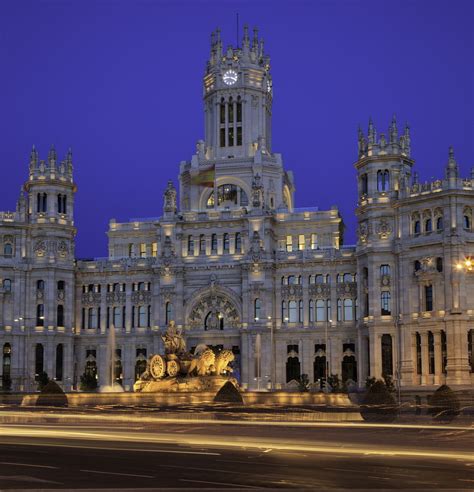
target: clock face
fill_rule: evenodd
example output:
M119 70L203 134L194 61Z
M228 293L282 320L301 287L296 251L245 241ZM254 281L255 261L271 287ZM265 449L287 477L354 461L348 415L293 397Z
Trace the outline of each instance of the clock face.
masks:
M238 76L237 72L233 70L227 70L223 75L223 80L226 85L233 85L237 82Z

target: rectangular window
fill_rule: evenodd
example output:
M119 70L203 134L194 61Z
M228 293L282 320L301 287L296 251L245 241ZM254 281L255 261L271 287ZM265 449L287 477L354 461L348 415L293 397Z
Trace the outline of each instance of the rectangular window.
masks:
M233 127L229 127L228 132L228 146L234 146L234 129Z
M237 140L236 144L237 146L241 146L242 144L242 128L243 127L239 126L237 128Z
M242 120L242 103L238 102L240 103L237 103L237 119L236 117L237 122L241 122Z
M433 289L432 285L426 285L425 288L425 311L432 311L433 309Z
M147 255L146 249L147 247L146 243L140 243L140 256L141 258L145 258Z
M328 298L326 302L327 314L327 318L326 316L327 321L332 322L332 317L331 300L329 299Z
M220 123L223 124L225 123L225 106L226 105L222 104L220 106Z
M317 249L317 235L316 233L312 233L311 236L311 249Z
M220 147L224 147L226 146L225 137L225 128L221 128L220 131Z
M121 327L122 323L121 315L122 311L120 307L114 307L113 310L113 323L115 328L117 328Z
M129 257L133 257L135 256L134 245L133 243L129 243L128 248L128 255Z
M152 245L152 257L157 257L158 248L158 244L157 242L153 242Z
M298 237L298 248L300 251L305 249L305 236L304 234L300 234Z
M321 321L325 321L325 305L324 300L320 299L316 301L316 321L320 322Z
M234 119L234 106L232 102L228 104L228 116L229 114L228 121L231 125L232 124Z
M293 251L292 242L292 237L291 235L287 235L286 238L286 250L287 252L291 252Z

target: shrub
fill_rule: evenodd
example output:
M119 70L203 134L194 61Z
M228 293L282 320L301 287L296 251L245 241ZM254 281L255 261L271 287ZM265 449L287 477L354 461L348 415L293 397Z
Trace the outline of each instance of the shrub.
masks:
M435 420L449 422L459 415L460 411L460 401L454 392L446 385L442 385L433 394L429 401L430 405L429 412Z
M299 391L302 392L308 392L310 383L309 378L307 374L301 374L301 376L298 382L299 382Z
M97 383L97 379L94 374L84 372L80 377L80 390L83 391L92 391L96 390L98 385Z
M50 380L42 389L36 403L37 406L68 406L68 401L66 396L64 392L60 386L54 381Z
M365 395L364 400L361 406L361 413L364 420L387 422L393 421L397 411L395 400L384 381L378 380L370 386Z
M341 381L338 374L328 376L328 380L327 383L329 386L330 391L333 393L347 393L347 389L345 383L341 382Z
M38 390L41 391L47 385L50 380L48 374L44 371L40 373L39 374L37 378Z
M242 404L243 400L241 395L239 391L236 387L231 381L227 381L219 390L216 394L214 398L214 403L237 403Z

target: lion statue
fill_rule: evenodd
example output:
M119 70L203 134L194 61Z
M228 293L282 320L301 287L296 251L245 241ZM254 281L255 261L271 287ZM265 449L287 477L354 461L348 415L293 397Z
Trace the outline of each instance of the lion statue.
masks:
M207 348L194 358L192 360L188 369L188 375L192 375L193 372L196 372L198 376L205 376L209 374L214 366L215 358L215 354L212 349Z
M228 364L233 361L235 357L232 351L225 349L220 352L217 356L214 364L214 368L215 374L223 376L224 372L230 373L234 371Z

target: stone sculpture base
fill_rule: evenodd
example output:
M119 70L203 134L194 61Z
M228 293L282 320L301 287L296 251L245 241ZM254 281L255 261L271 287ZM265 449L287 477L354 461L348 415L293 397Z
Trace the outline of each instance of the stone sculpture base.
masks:
M151 393L173 393L206 392L217 393L227 382L231 382L239 390L238 382L235 378L223 376L198 376L194 377L184 376L182 377L166 378L159 380L144 381L140 380L135 383L134 388L134 392Z

